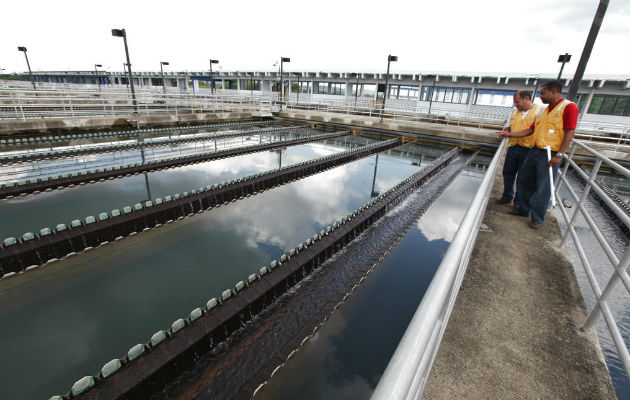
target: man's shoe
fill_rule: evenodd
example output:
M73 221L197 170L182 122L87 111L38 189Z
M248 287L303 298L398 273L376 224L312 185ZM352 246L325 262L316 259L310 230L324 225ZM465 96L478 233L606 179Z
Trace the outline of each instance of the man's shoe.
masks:
M529 226L533 229L538 229L542 226L542 222L536 222L530 221Z
M511 215L519 216L523 217L527 217L530 216L521 212L516 208L511 208L507 213Z
M510 204L512 201L513 200L509 200L504 198L500 198L496 200L496 203L499 204Z

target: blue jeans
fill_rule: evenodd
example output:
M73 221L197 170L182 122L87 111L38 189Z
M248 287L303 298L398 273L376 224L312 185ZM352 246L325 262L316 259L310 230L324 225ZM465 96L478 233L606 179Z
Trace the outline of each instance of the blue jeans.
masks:
M515 185L517 175L530 149L519 145L515 145L508 148L504 164L502 173L504 181L504 189L502 197L503 199L511 202L512 200L516 203L519 203L519 194L518 185L515 195L514 188L514 183Z
M549 180L549 171L546 149L533 148L529 152L519 172L517 184L520 198L520 202L516 210L523 214L531 216L532 223L542 223L546 214L549 204L551 196L551 192ZM554 181L556 180L558 165L553 170ZM552 152L552 157L555 153L556 152Z

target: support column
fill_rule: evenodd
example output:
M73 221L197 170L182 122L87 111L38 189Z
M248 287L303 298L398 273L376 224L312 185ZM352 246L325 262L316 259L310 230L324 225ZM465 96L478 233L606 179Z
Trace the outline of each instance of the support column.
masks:
M355 97L354 96L354 84L352 83L347 79L346 78L345 91L345 101L347 104L349 96Z
M582 119L583 117L587 112L589 108L593 98L595 89L595 84L593 81L593 85L592 85L587 98L584 104L583 110L579 110L579 119Z
M472 87L471 88L469 99L467 106L467 112L470 112L473 101L474 101L476 89L476 84L473 83Z
M291 82L290 78L287 78L287 85L286 99L287 101L291 101L291 92L292 94L291 88L292 80Z
M260 82L261 82L260 88L263 93L272 91L271 90L271 84L269 80L263 80L261 76Z

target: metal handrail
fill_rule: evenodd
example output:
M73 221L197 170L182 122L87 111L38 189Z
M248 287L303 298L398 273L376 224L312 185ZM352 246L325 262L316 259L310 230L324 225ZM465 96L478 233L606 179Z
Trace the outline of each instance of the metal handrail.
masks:
M462 282L493 185L498 170L500 160L508 143L504 139L495 154L481 183L436 273L397 348L378 384L371 398L375 400L410 400L419 398L422 394L434 359Z
M224 112L249 110L264 113L269 113L273 103L269 96L253 95L229 95L223 94L215 95L180 93L165 93L137 92L137 108L128 92L95 92L51 90L53 91L31 90L1 90L0 95L0 119L58 118L63 117L102 116L111 116L135 114L174 114L200 112Z
M609 305L609 298L620 282L625 287L626 291L630 296L630 278L627 271L630 266L630 245L627 246L621 259L617 258L607 240L591 216L584 204L591 190L597 194L626 227L630 228L630 218L623 209L604 192L595 182L601 166L605 165L627 178L630 178L630 171L582 142L574 139L569 155L565 156L565 165L559 173L559 181L556 188L556 197L562 186L566 185L567 190L577 205L571 217L563 203L558 203L561 214L567 226L563 234L562 244L565 244L570 236L576 249L595 297L596 302L583 328L588 329L594 326L600 316L603 316L619 357L629 378L630 376L630 352L625 343ZM575 229L575 225L578 215L582 215L613 267L613 273L602 290L593 271L580 239ZM595 163L589 175L583 171L573 159L577 147L595 158ZM586 182L581 195L579 197L567 178L569 168L573 168Z
M380 110L381 103L370 97L349 97L343 100L317 98L314 94L302 93L302 103L296 93L288 94L280 105L274 92L227 90L215 95L208 92L176 89L156 92L155 87L139 88L136 92L138 107L135 111L130 93L115 85L102 85L102 89L80 87L71 89L61 86L39 84L38 90L28 88L0 90L0 119L19 119L64 117L111 116L127 115L135 112L139 114L173 114L218 111L239 111L246 107L268 113L272 110L287 109L312 110L329 113L378 117L389 122L435 123L495 130L502 127L510 109L468 110L455 110L434 105L431 111L417 101L404 100L398 106L393 99L386 110ZM600 142L613 151L627 151L630 147L630 129L627 125L584 121L580 119L575 137Z
M430 113L423 113L419 111L403 111L393 108L388 108L382 111L377 103L373 102L368 105L348 105L344 103L334 104L329 102L301 103L290 102L285 104L285 109L291 109L324 112L331 115L335 114L356 115L365 117L382 118L384 123L395 123L399 122L410 123L435 123L452 126L464 126L478 129L497 130L504 126L505 119L500 119L496 113L471 112L460 112L454 111L443 113L439 111ZM587 139L603 149L619 152L630 151L630 137L625 133L620 133L612 131L605 133L611 136L606 136L602 133L590 135L583 130L576 133L575 137L581 139Z

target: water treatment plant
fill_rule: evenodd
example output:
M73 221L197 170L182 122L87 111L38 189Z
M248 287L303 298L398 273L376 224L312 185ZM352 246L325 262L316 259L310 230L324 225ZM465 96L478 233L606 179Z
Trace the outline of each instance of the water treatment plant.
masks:
M605 6L602 0L576 73L562 72L571 55L562 53L560 74L417 70L393 70L398 56L387 55L387 70L291 69L291 57L280 57L272 69L223 69L218 59L209 58L208 70L179 70L160 60L160 72L132 70L126 29L111 29L111 37L125 50L124 72L94 64L94 70L32 70L26 45L17 47L29 70L0 75L0 399L165 399L335 399L630 399L630 77L626 74L584 74ZM553 119L575 134L566 152L556 149L560 165L547 188L551 198L543 225L518 216L520 208L502 202L506 160L513 142L502 138L515 121L521 96L541 105L530 128L537 141L543 134L536 130ZM580 111L574 131L553 108L573 102ZM562 96L545 110L550 81Z

